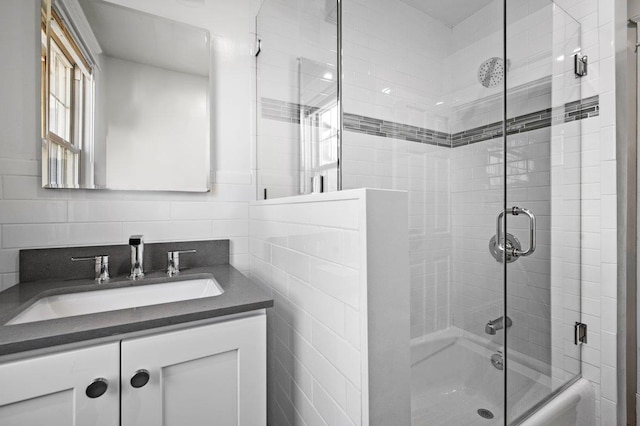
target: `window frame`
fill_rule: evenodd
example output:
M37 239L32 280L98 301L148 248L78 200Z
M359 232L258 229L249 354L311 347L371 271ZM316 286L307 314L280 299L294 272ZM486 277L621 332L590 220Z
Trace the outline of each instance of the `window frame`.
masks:
M93 103L94 79L94 69L86 58L61 15L51 5L51 1L43 2L41 30L42 39L41 66L41 105L43 186L50 188L78 188L81 179L83 147L92 143L90 131L91 122L95 107ZM60 102L60 93L56 93L52 90L53 80L58 77L52 69L57 60L62 60L68 73L64 78L67 100L60 105L67 115L64 121L65 129L62 133L59 128L52 128L51 122L52 102Z

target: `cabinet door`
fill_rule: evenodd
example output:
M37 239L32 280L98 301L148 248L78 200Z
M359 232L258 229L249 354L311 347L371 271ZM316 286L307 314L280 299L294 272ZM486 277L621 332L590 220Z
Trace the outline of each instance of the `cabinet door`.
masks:
M152 336L122 341L121 375L122 387L121 398L122 426L218 426L258 426L266 424L266 327L265 314L238 319ZM145 385L143 379L134 388L131 378L142 370L138 378L148 373L149 381Z
M43 425L68 426L119 426L119 343L107 344L0 364L0 424L4 426L38 426ZM105 379L108 383L105 392L102 384L93 385L90 392L95 398L87 397L87 388L97 379Z

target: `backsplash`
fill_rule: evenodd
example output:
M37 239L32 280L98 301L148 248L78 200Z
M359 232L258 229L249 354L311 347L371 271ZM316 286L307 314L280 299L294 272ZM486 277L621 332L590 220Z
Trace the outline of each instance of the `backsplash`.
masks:
M109 268L111 277L126 276L130 273L131 262L129 245L106 245L97 246L36 249L20 250L19 256L20 270L20 282L27 282L40 280L63 279L61 280L90 278L94 278L94 262L90 261L82 262L72 262L71 257L78 257L109 256ZM181 270L196 267L220 265L229 263L229 240L212 240L208 241L186 241L166 243L147 243L144 247L144 272L164 271L167 267L167 252L177 250L196 250L195 253L190 253L180 256L180 264Z

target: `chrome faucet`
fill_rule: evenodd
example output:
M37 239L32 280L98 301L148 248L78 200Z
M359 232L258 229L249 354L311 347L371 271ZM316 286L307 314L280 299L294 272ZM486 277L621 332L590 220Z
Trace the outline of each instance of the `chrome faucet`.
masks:
M189 249L191 250L171 251L167 252L168 258L167 275L171 277L180 274L180 254L195 253L197 250Z
M144 248L143 235L133 235L129 238L129 242L131 250L131 273L129 277L130 279L135 280L140 279L144 277L144 271L143 260Z
M95 265L95 283L102 284L107 282L110 280L109 267L109 255L97 255L99 256L79 257L72 257L71 260L74 261L94 261Z
M512 326L512 320L507 316L505 321L503 316L502 316L494 320L489 321L485 326L485 333L491 335L495 335L498 330L505 328L505 323L507 328Z

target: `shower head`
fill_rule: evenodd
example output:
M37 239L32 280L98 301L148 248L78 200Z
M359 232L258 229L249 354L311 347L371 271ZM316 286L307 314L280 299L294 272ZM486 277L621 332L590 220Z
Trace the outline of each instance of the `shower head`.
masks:
M484 87L489 88L495 87L502 83L504 79L505 68L503 59L498 57L492 57L483 62L478 69L478 80Z

